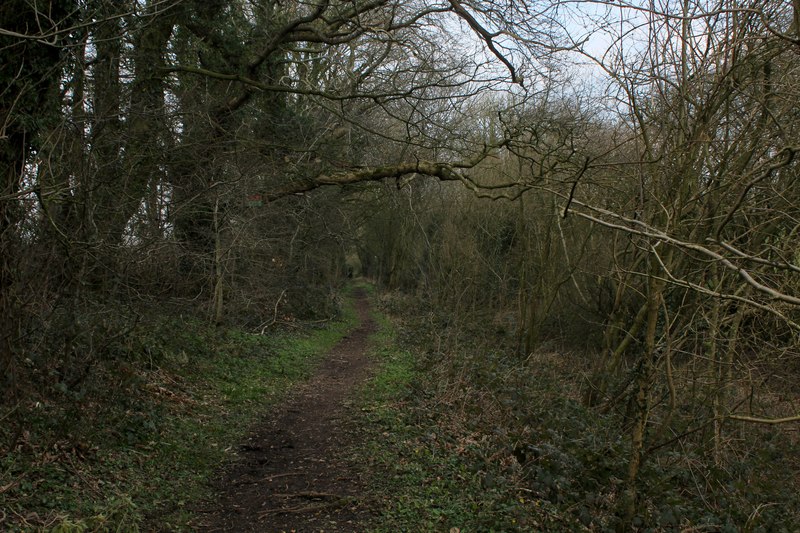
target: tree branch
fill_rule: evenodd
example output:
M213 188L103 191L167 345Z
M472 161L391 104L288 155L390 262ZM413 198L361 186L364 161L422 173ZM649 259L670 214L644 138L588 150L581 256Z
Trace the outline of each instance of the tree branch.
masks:
M774 425L800 421L800 415L797 415L789 417L775 419L755 417L744 415L735 415L728 415L728 419L741 421L761 424Z
M725 267L735 272L748 284L758 291L772 299L800 307L800 298L778 291L759 282L744 268L734 264L726 257L702 245L677 239L638 220L631 219L604 209L588 205L573 199L572 203L606 216L614 218L625 224L620 224L607 221L583 212L573 210L578 216L609 228L618 230L648 238L658 240L688 250L692 250L717 261ZM550 192L562 197L567 195L551 190Z
M523 86L523 81L522 77L518 75L515 68L509 60L497 49L493 40L498 34L496 33L491 33L478 22L463 6L459 0L449 0L454 12L467 22L467 23L484 41L489 49L495 56L499 60L506 66L510 73L512 78L512 82Z
M424 161L417 161L395 165L375 167L365 167L327 174L320 174L314 177L294 182L283 188L268 192L263 196L270 202L286 196L303 193L328 185L346 185L371 181L376 181L388 178L398 178L411 174L420 174L438 178L441 181L464 181L464 177L457 173L454 167L467 164L453 164Z

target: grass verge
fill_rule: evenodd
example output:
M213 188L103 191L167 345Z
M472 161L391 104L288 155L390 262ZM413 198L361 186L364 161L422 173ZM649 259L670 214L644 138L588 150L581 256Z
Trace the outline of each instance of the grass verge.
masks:
M397 342L403 335L403 326L392 323L384 316L377 316L380 327L374 338L374 354L380 365L374 378L363 388L361 401L364 418L365 444L360 451L360 461L371 474L371 484L378 502L379 514L368 529L375 532L416 531L486 532L501 531L545 530L552 511L545 501L535 499L505 481L502 473L508 465L495 465L492 461L507 461L507 454L492 458L485 454L487 447L479 434L465 429L458 421L460 407L441 395L430 380L429 356L407 343Z
M192 503L207 495L209 476L233 456L235 445L261 416L294 385L309 376L316 361L353 328L357 320L349 300L339 321L298 333L260 336L237 329L217 329L204 322L160 317L122 339L120 349L130 356L95 364L90 377L71 387L59 382L17 407L14 416L22 421L14 447L0 458L0 530L69 532L158 530L175 531L192 530Z

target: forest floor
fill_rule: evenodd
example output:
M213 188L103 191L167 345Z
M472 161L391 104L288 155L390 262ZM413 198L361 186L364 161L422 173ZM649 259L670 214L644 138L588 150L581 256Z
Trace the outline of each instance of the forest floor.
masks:
M377 326L371 317L366 293L362 289L354 293L359 325L327 353L312 379L300 386L257 427L238 447L238 457L218 477L214 484L217 494L196 510L200 520L196 525L201 531L263 531L267 532L296 531L356 531L370 513L369 502L363 499L364 478L346 452L353 444L352 396L370 376L373 360L368 356L369 338Z
M614 531L618 523L617 505L630 450L614 414L603 415L580 404L581 358L561 350L539 351L522 360L483 324L461 329L421 307L413 296L377 292L366 281L343 291L341 312L337 319L264 334L233 328L219 329L205 321L154 319L132 333L131 351L150 354L146 359L110 360L86 378L87 390L49 388L19 407L14 424L0 424L0 443L7 442L16 426L23 429L14 447L0 455L0 532L86 533L103 531L240 532L537 532ZM648 462L641 474L645 497L637 531L800 531L794 464L796 440L773 437L752 444L753 455L723 471L707 473L728 484L723 492L696 484L697 460L673 456ZM694 484L699 496L685 493Z

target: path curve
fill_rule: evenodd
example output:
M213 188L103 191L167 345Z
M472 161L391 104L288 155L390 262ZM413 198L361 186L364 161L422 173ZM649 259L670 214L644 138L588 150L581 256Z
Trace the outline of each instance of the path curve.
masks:
M202 524L196 524L201 532L345 532L358 531L369 510L361 497L363 484L358 471L348 464L342 452L353 443L352 426L346 402L352 392L370 376L371 362L367 355L368 337L377 328L370 315L366 293L359 288L355 293L359 325L329 352L311 380L296 389L239 448L239 459L220 475L220 479L214 483L218 495L203 513Z

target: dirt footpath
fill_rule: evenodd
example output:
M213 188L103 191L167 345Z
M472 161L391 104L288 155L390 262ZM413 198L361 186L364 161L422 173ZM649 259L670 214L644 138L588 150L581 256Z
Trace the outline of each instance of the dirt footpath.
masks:
M370 375L370 362L366 354L369 334L375 330L375 325L369 315L369 307L365 293L359 292L356 303L360 325L329 352L311 380L294 391L248 439L240 445L239 460L219 475L219 480L214 483L219 495L200 513L202 524L195 524L201 532L350 532L364 530L359 525L369 516L368 502L363 498L361 481L358 471L348 464L344 451L354 443L346 400Z

